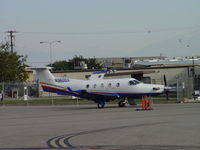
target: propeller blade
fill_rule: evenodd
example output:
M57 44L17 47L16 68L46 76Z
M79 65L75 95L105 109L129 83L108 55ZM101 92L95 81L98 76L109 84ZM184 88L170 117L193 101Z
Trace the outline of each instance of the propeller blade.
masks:
M164 79L164 84L167 88L167 83L165 73L163 77Z
M169 87L167 85L166 75L165 74L163 75L165 88L163 89L165 89L166 99L167 100L169 100Z

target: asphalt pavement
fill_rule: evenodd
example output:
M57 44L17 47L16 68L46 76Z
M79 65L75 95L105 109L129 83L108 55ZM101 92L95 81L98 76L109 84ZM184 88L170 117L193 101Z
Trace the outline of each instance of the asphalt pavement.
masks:
M129 106L124 108L119 108L115 105L108 105L103 109L97 109L95 104L93 105L73 105L51 106L0 106L0 149L12 149L21 148L32 149L36 148L43 149L57 149L61 148L74 149L107 149L111 150L126 149L139 149L143 150L150 149L171 149L200 149L200 103L190 103L188 104L154 104L153 110L145 111L135 111L136 107Z

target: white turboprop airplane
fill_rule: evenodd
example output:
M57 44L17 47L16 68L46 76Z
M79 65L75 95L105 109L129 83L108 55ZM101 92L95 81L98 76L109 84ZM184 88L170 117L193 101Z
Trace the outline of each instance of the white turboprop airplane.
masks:
M32 69L36 70L36 74L42 87L44 91L56 93L60 95L67 95L74 96L86 99L92 100L96 102L98 108L103 108L108 101L118 99L124 99L126 98L130 101L132 98L133 102L135 98L140 98L143 96L153 96L162 94L164 90L169 88L163 85L151 84L146 84L139 81L133 78L113 79L104 79L104 76L108 71L95 72L90 76L88 80L82 80L65 78L55 77L53 75L49 70L49 68L34 68ZM123 107L125 104L124 100L119 102L119 107Z

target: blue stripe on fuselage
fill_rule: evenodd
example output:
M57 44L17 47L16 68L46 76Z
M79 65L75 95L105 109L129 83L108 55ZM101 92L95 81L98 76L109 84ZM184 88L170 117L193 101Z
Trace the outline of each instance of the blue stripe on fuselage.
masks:
M106 95L104 96L108 95L106 96L112 96L118 98L132 97L133 98L141 98L143 96L157 96L161 94L162 93L97 93L99 92L95 93L95 92L92 94Z
M66 92L53 89L48 88L44 88L42 89L46 92L50 92L55 93L59 95L64 95L75 96L79 96L77 94L68 92L66 90Z

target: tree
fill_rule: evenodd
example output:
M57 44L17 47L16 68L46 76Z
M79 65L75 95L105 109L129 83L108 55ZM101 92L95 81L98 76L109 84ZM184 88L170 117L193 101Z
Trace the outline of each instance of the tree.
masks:
M75 55L72 59L69 59L69 61L64 60L60 61L57 61L52 64L53 70L54 71L59 71L70 70L74 70L76 66L77 67L80 67L80 63L83 62L85 62L87 65L89 70L90 69L101 69L102 67L103 66L98 63L97 62L95 58L91 58L87 59L80 55L80 56ZM47 66L51 66L49 63Z
M18 53L16 52L14 52L12 53L8 51L9 49L9 44L7 43L5 44L1 44L0 47L0 82L21 82L26 81L26 80L28 77L27 73L25 69L25 67L28 65L25 65L26 60L26 56L16 54Z
M87 59L88 70L89 69L102 69L102 65L97 62L95 58L91 58Z
M72 70L72 64L71 63L66 61L67 60L63 60L61 61L57 61L52 64L53 70L54 71L59 71L68 70ZM50 65L51 64L47 65L50 66Z
M83 56L79 55L80 56L75 55L72 60L71 58L69 61L72 65L74 70L76 68L74 67L80 66L80 62L84 61L86 64L87 58L86 60Z

